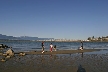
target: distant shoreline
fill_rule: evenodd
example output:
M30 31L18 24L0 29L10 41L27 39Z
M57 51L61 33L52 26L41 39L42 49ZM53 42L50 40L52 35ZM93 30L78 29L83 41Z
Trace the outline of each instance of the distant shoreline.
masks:
M0 42L4 42L15 41L19 41L17 42L22 41L23 43L23 41L36 42L43 42L41 41L48 42L81 42L82 40L70 41L50 41L40 40L42 41L34 40L12 40L4 39L0 39ZM108 41L82 41L85 42L108 42Z

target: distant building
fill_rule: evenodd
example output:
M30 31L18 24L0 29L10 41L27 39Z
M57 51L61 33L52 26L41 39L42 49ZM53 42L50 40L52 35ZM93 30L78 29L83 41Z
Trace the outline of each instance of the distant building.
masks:
M86 40L93 41L108 41L108 36L104 37L96 37L96 39L93 35L93 37L88 37L88 39Z
M104 41L108 41L108 36L104 37L102 37L103 42Z

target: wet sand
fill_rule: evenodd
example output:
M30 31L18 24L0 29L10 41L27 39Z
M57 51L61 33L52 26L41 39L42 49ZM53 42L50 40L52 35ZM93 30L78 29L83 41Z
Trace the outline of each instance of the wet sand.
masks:
M7 59L7 61L5 62L1 62L0 60L0 72L77 72L78 68L79 65L83 65L82 66L86 71L87 72L107 72L108 70L108 53L102 54L86 54L79 51L77 53L77 50L73 51L75 50L69 51L71 50L64 51L65 50L61 51L58 51L54 53L53 51L52 55L50 52L46 52L46 54L44 53L43 55L41 52L37 51L27 52L27 55L23 56L19 56L18 54L15 54L15 56L11 58ZM83 50L83 52L90 52L95 50ZM97 49L96 51L98 51Z
M24 52L27 54L68 54L77 53L88 52L99 51L103 49L85 49L83 50L60 50L51 52L49 51L45 51L44 53L40 53L43 51L34 51ZM16 54L20 53L21 52L16 52Z

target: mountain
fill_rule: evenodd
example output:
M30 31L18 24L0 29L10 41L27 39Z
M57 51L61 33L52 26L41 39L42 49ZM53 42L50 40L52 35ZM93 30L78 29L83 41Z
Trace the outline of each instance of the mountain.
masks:
M0 34L0 39L17 39L17 38L12 36L8 36Z
M0 39L4 39L13 40L46 40L55 39L53 38L42 38L34 37L24 36L16 37L4 35L0 34Z
M15 37L22 40L38 40L38 37L32 37L26 36L23 36L19 37Z

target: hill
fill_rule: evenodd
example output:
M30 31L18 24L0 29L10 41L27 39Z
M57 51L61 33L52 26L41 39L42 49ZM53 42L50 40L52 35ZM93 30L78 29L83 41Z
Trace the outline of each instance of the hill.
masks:
M17 37L4 35L0 34L0 39L1 39L14 40L46 40L55 39L53 38L41 38L35 37L23 36Z

